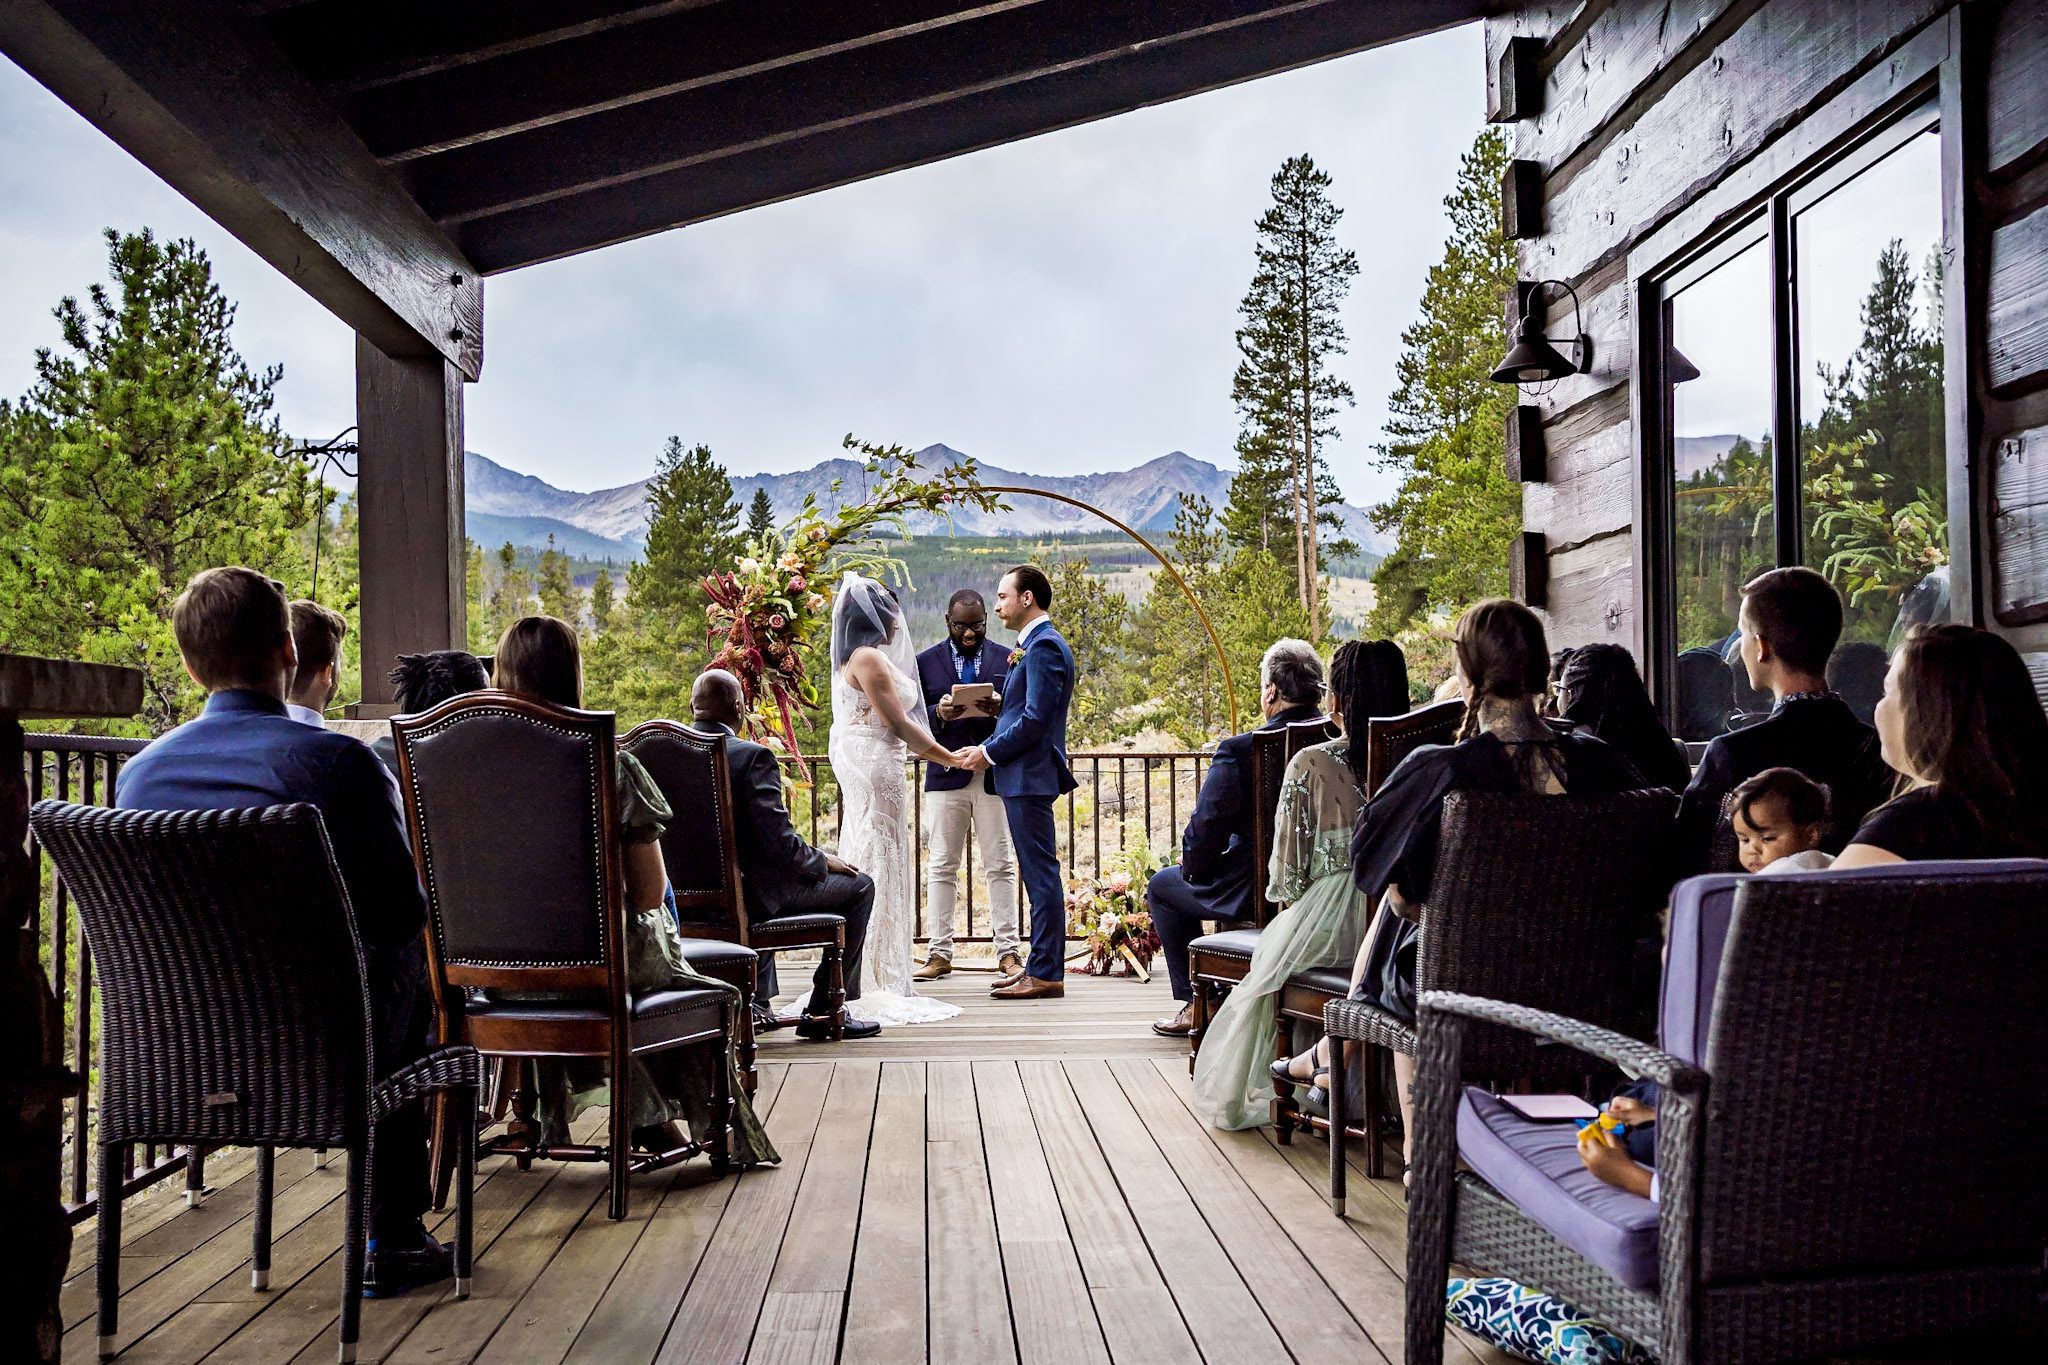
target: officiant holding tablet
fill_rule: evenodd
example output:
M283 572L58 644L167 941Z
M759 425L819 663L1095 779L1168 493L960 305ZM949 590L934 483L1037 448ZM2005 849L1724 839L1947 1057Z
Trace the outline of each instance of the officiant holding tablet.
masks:
M954 924L970 831L979 844L978 860L989 889L991 928L1002 980L1020 975L1017 865L1002 799L995 794L990 774L929 764L925 776L925 839L929 854L929 881L925 924L929 935L928 956L914 976L925 981L950 974L954 952ZM964 588L950 598L946 613L947 639L918 654L919 677L931 732L940 744L956 750L983 743L994 733L1008 662L1008 648L988 640L988 608L980 592Z

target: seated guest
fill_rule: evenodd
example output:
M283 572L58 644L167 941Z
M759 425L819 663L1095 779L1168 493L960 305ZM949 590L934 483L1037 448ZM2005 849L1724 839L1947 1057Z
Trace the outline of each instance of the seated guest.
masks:
M1283 907L1263 929L1246 974L1211 1021L1195 1064L1192 1102L1196 1112L1220 1129L1251 1128L1265 1123L1274 1092L1271 1073L1277 1038L1273 999L1294 971L1350 961L1355 955L1370 908L1350 877L1349 841L1364 794L1367 720L1393 697L1365 665L1376 645L1399 656L1398 645L1351 641L1338 646L1329 666L1331 714L1341 730L1339 739L1303 749L1288 763L1275 821L1268 894ZM1406 701L1404 665L1398 703Z
M341 644L347 632L346 619L333 610L310 600L296 600L289 604L291 632L299 661L287 697L287 711L291 718L316 727L325 725L325 709L331 704L338 688L338 666Z
M1166 962L1177 1014L1155 1022L1152 1029L1163 1036L1185 1036L1193 1029L1189 944L1203 933L1204 921L1237 922L1253 918L1252 738L1249 732L1222 740L1206 775L1182 839L1180 864L1164 867L1148 881L1148 905ZM1261 704L1265 718L1261 731L1319 718L1323 681L1322 664L1313 647L1299 639L1281 639L1268 648L1261 662Z
M1848 868L1906 861L2048 856L2048 721L2023 661L2006 639L1975 627L1953 624L1918 628L1896 651L1876 713L1885 758L1905 777L1906 791L1869 813L1834 866Z
M1838 853L1863 815L1887 796L1894 776L1884 764L1875 731L1855 718L1843 701L1829 690L1823 672L1842 628L1842 602L1834 587L1821 574L1806 567L1769 570L1744 586L1739 616L1741 657L1753 683L1776 697L1769 717L1713 740L1681 799L1679 829L1681 872L1733 871L1733 865L1711 866L1726 794L1741 782L1771 767L1790 767L1828 788L1832 801L1830 830L1822 849Z
M1735 688L1729 669L1716 651L1705 647L1693 647L1680 652L1676 662L1678 739L1702 743L1717 738L1728 730L1735 707Z
M739 679L724 669L709 669L695 680L691 699L694 723L698 728L720 730L731 736L727 750L738 857L744 883L745 911L751 922L786 915L827 912L845 918L843 977L847 1000L860 998L862 956L875 894L873 879L835 855L816 849L796 833L784 801L781 766L769 748L740 738L744 701ZM756 1000L764 1007L780 992L773 954L762 954ZM797 1025L799 1035L811 1041L828 1040L831 1021L827 1016L807 1013ZM844 1038L868 1038L880 1033L882 1025L848 1016L844 1023ZM830 988L828 967L821 961L814 975L810 1001L823 1001Z
M453 697L489 687L491 682L481 659L465 650L448 650L401 656L388 675L399 714L418 715ZM371 750L395 775L397 770L395 746L388 732L371 741Z
M1724 807L1737 841L1741 870L1751 873L1774 873L1828 869L1834 859L1819 848L1828 826L1829 796L1827 789L1792 768L1772 768L1738 785L1729 795Z
M678 927L666 902L669 887L659 844L672 814L657 785L635 756L615 752L615 796L627 915L627 988L635 994L674 989L716 989L738 997L738 988L695 971L685 959ZM633 1060L630 1121L634 1143L658 1154L684 1146L683 1124L698 1143L706 1142L726 1118L716 1104L716 1067L724 1067L733 1104L731 1159L742 1168L779 1160L747 1098L730 1046L719 1056L700 1046L654 1052ZM582 706L580 647L574 629L556 618L531 615L506 628L495 652L496 680L502 690L571 709ZM608 1064L596 1058L535 1059L538 1133L526 1135L548 1145L570 1142L570 1124L585 1108L610 1103Z
M1544 709L1545 715L1562 716L1562 689L1565 670L1575 650L1568 647L1554 652L1551 658L1549 678L1549 690Z
M1466 610L1455 629L1455 655L1469 710L1457 744L1420 747L1405 757L1363 810L1351 844L1352 875L1360 892L1381 906L1354 964L1352 998L1370 1000L1402 1019L1415 1018L1418 917L1430 894L1444 798L1453 791L1604 794L1641 788L1643 780L1619 750L1584 732L1561 735L1541 716L1539 706L1547 684L1548 654L1542 623L1527 607L1506 599L1488 599ZM1403 1119L1408 1120L1414 1059L1397 1054L1394 1060ZM1318 1049L1317 1067L1326 1055L1327 1039ZM1299 1073L1309 1058L1296 1058Z
M1828 686L1838 695L1862 723L1874 725L1876 706L1883 694L1885 675L1890 663L1883 648L1873 643L1857 641L1841 644L1831 657L1826 672Z
M346 736L294 721L286 710L286 693L298 664L285 594L270 578L245 567L207 569L194 576L172 608L172 626L186 669L209 693L203 714L155 740L122 770L116 805L142 810L229 810L307 802L319 808L363 943L371 1005L375 1068L384 1075L424 1054L432 1018L422 949L425 903L407 844L397 786L365 746ZM416 1105L398 1110L377 1124L370 1165L370 1244L365 1293L389 1296L452 1274L450 1250L429 1237L421 1220L429 1202L426 1114Z
M1621 645L1602 642L1587 645L1571 652L1560 677L1554 677L1560 716L1621 750L1648 784L1683 792L1691 776L1686 758L1663 726L1629 651Z

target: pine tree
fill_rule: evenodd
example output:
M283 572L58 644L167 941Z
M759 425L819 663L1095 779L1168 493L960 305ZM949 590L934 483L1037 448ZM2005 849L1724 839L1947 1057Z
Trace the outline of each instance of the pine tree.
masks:
M1286 497L1291 514L1295 584L1313 637L1320 638L1322 627L1320 577L1325 559L1320 530L1336 519L1326 506L1338 499L1322 446L1336 435L1335 414L1353 401L1352 389L1331 368L1348 346L1338 311L1359 268L1354 253L1337 245L1334 231L1343 211L1328 197L1332 179L1304 155L1287 159L1271 181L1273 204L1257 223L1256 271L1239 309L1243 322L1236 334L1240 360L1232 386L1242 423L1267 461L1273 451L1287 451Z
M496 554L496 579L488 600L489 627L486 636L487 642L493 647L506 628L531 613L534 605L531 575L519 563L516 547L508 539Z
M1507 589L1507 550L1520 525L1520 492L1504 468L1504 422L1516 391L1488 379L1502 349L1501 306L1517 275L1515 253L1499 222L1499 185L1508 161L1507 141L1499 129L1487 128L1463 157L1454 189L1444 202L1452 225L1441 260L1429 272L1419 319L1404 331L1386 443L1378 448L1377 463L1404 476L1395 496L1371 510L1376 528L1395 533L1398 544L1373 577L1377 598L1368 629L1390 636L1436 609L1451 610Z
M764 485L756 488L749 506L745 531L746 541L751 545L758 544L775 530L774 508Z
M541 614L554 617L574 624L580 612L578 598L573 582L568 557L557 548L554 534L550 533L539 561L536 584Z
M590 592L591 631L595 634L602 634L610 629L615 605L615 590L614 581L608 568L599 568L596 574Z
M481 547L472 540L465 539L465 585L466 647L473 653L488 654L493 646L489 631L491 622L487 612L485 561Z
M146 674L144 722L159 731L193 713L201 696L181 667L169 621L170 606L191 575L205 567L244 563L298 586L308 581L294 538L320 511L307 466L293 455L272 409L280 368L252 369L234 349L230 334L236 310L215 285L207 255L188 239L162 244L150 232L129 235L105 232L111 288L95 283L84 301L68 296L55 308L61 345L37 351L34 384L18 403L0 402L0 639L11 650L141 667Z
M700 635L705 601L700 583L708 573L728 565L739 551L739 511L731 493L730 479L703 443L685 450L679 438L671 435L649 486L650 517L643 559L628 568L630 606L641 620L674 626L694 620Z
M1940 495L1945 486L1946 466L1938 280L1929 281L1933 316L1925 326L1917 315L1916 298L1921 288L1901 239L1893 238L1879 254L1874 281L1860 309L1862 333L1856 352L1838 369L1825 363L1817 365L1827 404L1813 434L1820 444L1838 443L1871 432L1877 440L1865 456L1872 471L1885 475L1902 501L1923 488Z

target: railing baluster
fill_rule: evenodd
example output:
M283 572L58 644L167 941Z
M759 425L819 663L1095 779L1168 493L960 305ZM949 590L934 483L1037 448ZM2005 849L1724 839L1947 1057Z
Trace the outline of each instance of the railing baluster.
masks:
M913 811L911 836L913 853L912 866L915 880L914 893L914 939L926 939L930 935L924 920L925 909L924 844L924 805L923 801L925 761L912 759L911 776Z
M1094 863L1091 873L1098 878L1101 874L1102 863L1101 848L1101 760L1099 756L1091 759L1093 804L1092 834Z

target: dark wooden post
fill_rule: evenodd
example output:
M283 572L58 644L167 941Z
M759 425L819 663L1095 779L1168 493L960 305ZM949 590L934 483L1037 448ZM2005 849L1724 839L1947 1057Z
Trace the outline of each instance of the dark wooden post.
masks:
M62 1013L40 964L37 904L40 871L27 851L29 789L24 779L23 718L129 717L142 707L142 675L134 669L78 664L0 653L0 936L0 1161L0 1208L7 1210L7 1238L13 1267L0 1277L0 1361L56 1362L62 1330L58 1299L71 1248L70 1224L62 1200L62 1124L66 1099L78 1094L83 1079L63 1063ZM86 1163L90 1154L77 1152L73 1159Z
M357 351L358 478L363 682L361 717L387 716L393 699L387 676L397 654L461 647L466 639L462 374L442 356L393 357L359 337Z

